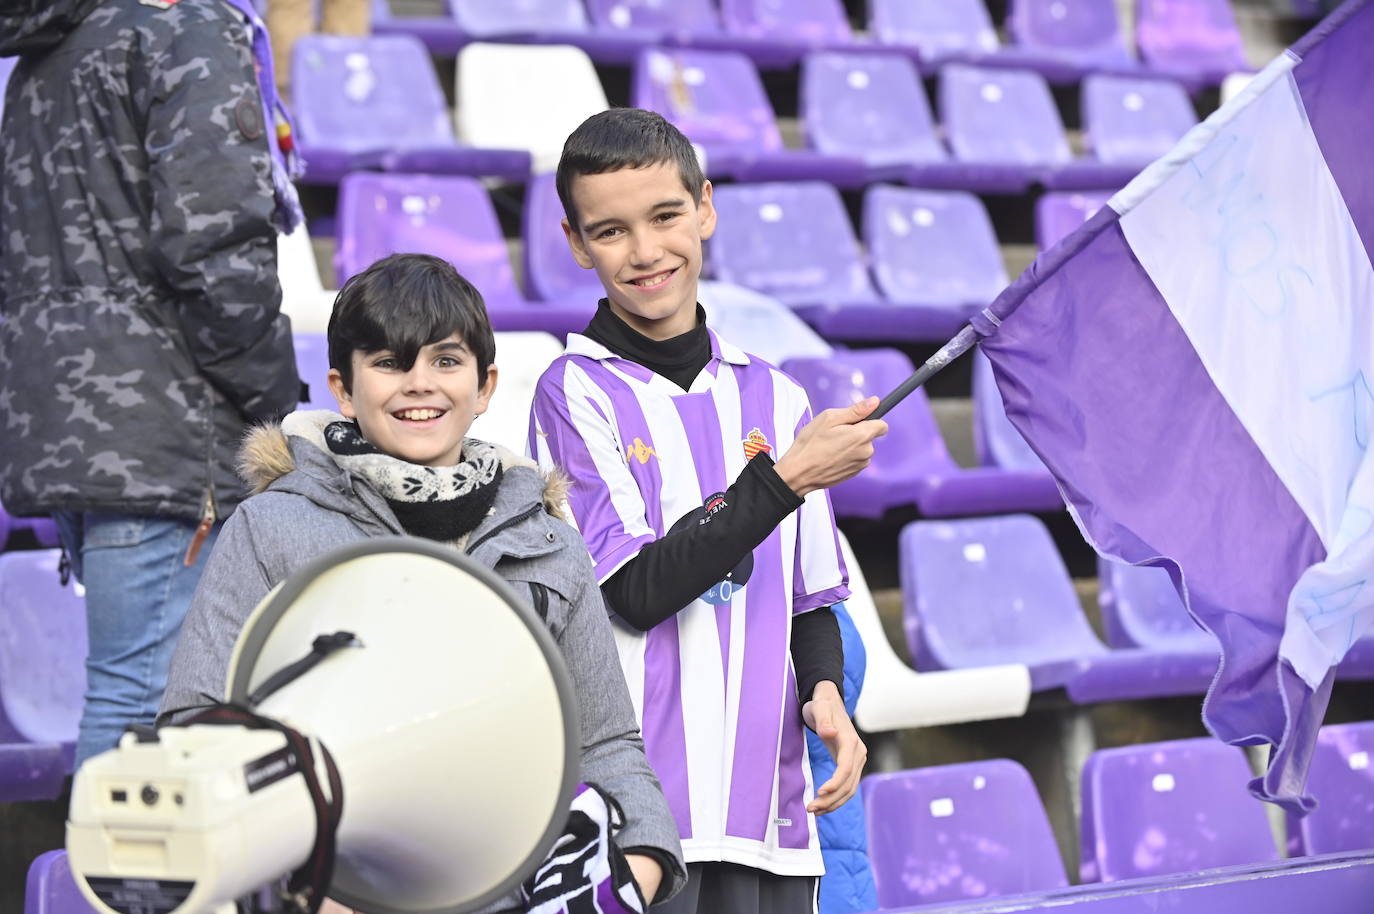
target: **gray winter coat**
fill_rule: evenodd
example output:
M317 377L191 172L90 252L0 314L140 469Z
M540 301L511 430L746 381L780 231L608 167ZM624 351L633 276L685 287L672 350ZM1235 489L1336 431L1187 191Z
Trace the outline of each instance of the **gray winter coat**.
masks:
M597 783L621 803L628 822L616 841L622 847L659 848L678 861L677 872L663 874L674 893L686 881L677 829L656 776L648 764L627 687L621 674L609 622L585 543L576 530L555 516L563 497L561 486L547 481L532 461L502 449L504 471L493 511L467 538L470 556L513 584L516 594L529 594L529 582L541 583L550 595L545 619L568 664L581 711L582 756L581 781ZM375 537L405 534L385 500L370 485L339 467L325 450L301 437L286 437L277 425L253 430L242 450L241 468L256 492L227 521L208 560L174 654L163 704L163 713L204 703L204 695L223 697L231 650L246 618L267 593L293 571L333 548Z
M212 494L224 516L244 494L233 470L234 453L247 423L279 416L295 406L299 389L288 322L279 312L270 156L246 21L222 0L182 0L165 10L131 0L15 0L0 7L0 56L21 54L5 96L0 189L0 416L0 498L11 513L86 510L197 518Z

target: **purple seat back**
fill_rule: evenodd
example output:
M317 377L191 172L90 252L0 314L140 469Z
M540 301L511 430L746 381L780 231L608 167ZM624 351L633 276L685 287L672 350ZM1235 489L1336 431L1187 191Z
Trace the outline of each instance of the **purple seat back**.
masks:
M1215 637L1199 627L1190 617L1167 572L1162 567L1132 566L1106 559L1099 559L1099 600L1108 644L1118 648L1140 647L1174 651L1220 651Z
M1316 748L1308 774L1307 788L1319 801L1318 808L1301 819L1289 818L1289 856L1325 854L1374 848L1374 720L1356 723L1329 725L1319 729Z
M989 360L978 350L973 355L972 395L974 415L973 429L975 448L981 464L1011 470L1047 472L1043 463L1006 416L1004 405Z
M478 180L466 177L440 177L354 173L341 181L338 208L339 246L336 255L336 271L339 284L384 256L400 252L428 253L446 259L491 302L519 297L507 248L489 195Z
M870 30L883 44L915 46L925 61L939 61L951 55L966 54L991 54L999 49L998 36L983 0L870 0Z
M886 909L1005 895L1067 886L1066 874L1043 807L1031 778L1022 766L1005 758L867 776L862 782L869 851L879 906Z
M1085 139L1096 158L1105 162L1144 165L1167 153L1187 131L1197 124L1197 118L1186 90L1176 82L1156 79L1140 79L1099 74L1085 77L1081 87L1081 104L1085 129Z
M957 159L968 162L1032 165L1066 164L1072 157L1059 114L1044 78L1037 73L1025 70L996 70L952 63L940 69L939 108L949 143Z
M478 38L507 34L555 32L586 32L589 28L586 12L580 0L482 0L448 0L453 17L465 32Z
M4 624L0 626L0 741L67 743L76 739L86 682L85 663L87 648L85 605L74 584L61 585L58 568L59 550L9 552L0 556L0 607L4 607Z
M1081 609L1071 579L1043 523L1027 514L949 521L916 521L902 529L899 542L904 621L909 645L918 670L947 669L1014 663L1031 665L1104 654L1106 650L1091 629Z
M10 76L18 61L18 57L5 57L0 59L0 118L3 118L5 92Z
M588 0L588 9L596 25L603 30L610 32L624 31L661 33L669 35L715 35L722 30L717 12L710 0L672 0L668 3L661 0Z
M840 501L863 480L877 479L894 486L909 488L926 474L948 473L956 469L948 452L924 392L918 389L894 407L888 416L889 432L876 445L873 461L860 475L835 487L831 494ZM806 390L814 414L829 408L844 408L871 395L882 396L906 379L914 370L909 359L898 350L882 348L839 351L829 358L804 358L787 360L786 369Z
M1101 191L1047 192L1037 200L1035 210L1036 242L1041 250L1048 250L1091 218L1112 196L1111 192Z
M1249 795L1246 784L1252 775L1242 751L1210 737L1099 750L1089 757L1082 776L1081 878L1085 883L1194 872L1208 868L1276 860L1279 856L1261 803Z
M1019 46L1032 50L1100 66L1129 65L1133 62L1124 41L1115 0L1013 0L1007 20L1009 30Z
M97 914L96 909L90 905L77 887L65 850L52 850L35 857L29 868L26 881L24 914Z
M715 189L714 202L720 219L707 251L714 278L742 285L773 296L788 304L841 304L847 302L871 302L877 299L841 198L834 186L818 182L732 184Z
M713 152L748 155L781 151L784 147L773 110L753 62L744 54L726 51L676 51L648 49L639 56L633 76L633 105L658 112L680 129L689 139Z
M309 399L299 404L299 409L326 409L335 410L339 407L328 387L328 374L329 370L327 340L323 333L292 332L299 378L309 386Z
M927 98L914 64L906 58L890 54L873 54L822 52L809 55L803 59L800 90L802 119L809 146L824 154L862 158L868 165L943 162L949 155L937 137Z
M852 41L853 35L841 0L721 0L720 4L723 23L727 32L752 38L781 40L806 45L846 44Z
M892 303L957 306L990 304L1008 283L996 236L985 208L978 198L966 192L924 190L886 185L872 185L864 195L863 234L880 292Z
M0 549L3 549L6 544L12 528L12 519L0 504Z
M1144 63L1160 68L1184 71L1210 71L1220 73L1244 70L1246 65L1242 41L1229 0L1137 0L1135 24L1137 48Z
M561 224L564 212L557 194L554 174L545 174L533 178L527 186L523 215L523 232L526 282L532 293L540 299L553 301L579 298L596 301L605 295L594 271L584 269L578 265L571 252Z
M425 46L410 35L392 35L369 37L305 36L297 43L292 56L293 111L303 144L352 152L456 145L451 116Z

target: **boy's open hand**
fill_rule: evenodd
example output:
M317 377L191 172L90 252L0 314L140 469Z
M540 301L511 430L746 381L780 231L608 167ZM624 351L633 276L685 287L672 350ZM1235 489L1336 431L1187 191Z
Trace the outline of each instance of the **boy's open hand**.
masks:
M809 812L820 815L837 809L853 796L857 789L866 763L867 751L846 711L837 686L828 680L818 684L813 692L813 698L802 707L803 718L827 746L836 763L835 775L817 789L814 799L807 807Z
M888 426L885 421L864 419L878 406L879 398L874 396L844 408L827 409L816 416L801 430L792 445L777 463L775 469L784 482L800 497L804 497L812 491L833 486L854 476L868 465L874 453L873 441L887 432Z

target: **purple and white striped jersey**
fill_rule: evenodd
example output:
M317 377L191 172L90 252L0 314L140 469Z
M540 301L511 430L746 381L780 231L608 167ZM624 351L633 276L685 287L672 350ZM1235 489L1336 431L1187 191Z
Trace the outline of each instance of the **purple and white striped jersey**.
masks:
M643 634L625 625L614 625L621 662L642 728L649 761L657 772L677 821L687 862L726 861L785 875L816 875L824 871L813 818L805 809L814 791L790 654L791 616L843 600L849 593L828 494L818 489L727 577L673 617ZM811 415L804 389L782 372L722 341L711 332L712 359L687 390L579 334L570 335L567 350L540 378L534 400L528 449L543 468L560 467L572 477L569 501L574 520L587 542L601 582L678 523L707 523L750 457L763 448L780 457Z

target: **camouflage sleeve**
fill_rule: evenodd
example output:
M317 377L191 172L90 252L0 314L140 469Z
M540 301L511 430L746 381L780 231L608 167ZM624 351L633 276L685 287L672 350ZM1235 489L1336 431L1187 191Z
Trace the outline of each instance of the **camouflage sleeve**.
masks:
M289 320L280 313L281 292L276 269L276 233L271 221L274 203L265 121L248 39L242 25L227 16L221 19L195 18L177 19L166 47L149 59L150 89L144 138L152 190L151 238L160 274L179 297L183 330L200 371L250 420L270 419L295 407L300 389L291 341Z

